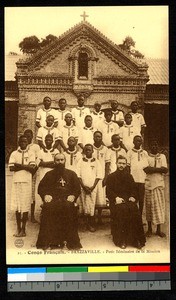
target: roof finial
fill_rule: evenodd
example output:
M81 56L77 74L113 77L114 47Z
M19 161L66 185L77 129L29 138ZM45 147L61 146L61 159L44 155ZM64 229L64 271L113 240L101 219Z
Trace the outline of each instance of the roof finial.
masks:
M82 15L79 16L83 17L83 21L86 21L86 17L89 17L89 15L86 15L85 10Z

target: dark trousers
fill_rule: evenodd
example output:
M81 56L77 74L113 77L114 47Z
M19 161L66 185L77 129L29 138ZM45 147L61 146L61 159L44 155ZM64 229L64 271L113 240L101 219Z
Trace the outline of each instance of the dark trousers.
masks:
M145 187L144 183L136 183L135 181L135 198L138 204L139 204L139 208L141 215L142 215L144 203L144 199Z

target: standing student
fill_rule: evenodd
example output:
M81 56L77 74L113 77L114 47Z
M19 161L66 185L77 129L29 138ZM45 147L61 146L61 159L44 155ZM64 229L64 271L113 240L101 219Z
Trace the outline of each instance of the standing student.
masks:
M108 147L110 147L112 145L111 138L113 134L119 134L119 126L112 121L112 113L111 109L104 109L104 114L105 120L100 121L98 125L98 130L102 132L103 140L104 145Z
M11 195L11 209L15 212L16 216L17 230L14 236L18 237L22 237L26 236L26 223L28 219L28 213L31 209L32 193L32 174L35 168L35 156L34 152L30 151L27 146L28 142L27 138L23 135L19 139L19 146L17 150L12 152L11 156L10 154L9 165L10 171L14 172L13 175Z
M67 143L68 145L68 147L64 153L66 159L65 166L66 168L71 170L75 172L77 172L77 166L78 162L82 157L82 155L76 146L77 144L77 142L75 138L76 137L70 136Z
M37 139L39 145L44 151L46 147L45 142L45 138L47 134L51 134L53 137L53 142L52 146L54 150L55 149L61 144L62 139L61 134L58 130L58 129L54 127L54 117L52 115L48 115L46 118L46 126L42 127L39 128L36 139Z
M121 140L119 135L117 134L113 134L111 138L112 145L109 149L110 168L110 173L112 173L116 171L117 167L117 160L119 156L122 156L126 158L127 155L125 150L121 147Z
M57 149L53 149L52 145L53 143L53 136L49 134L45 136L45 145L46 145L45 149L40 149L39 153L38 154L38 162L37 162L39 169L39 174L40 182L46 173L54 168L54 156L60 151Z
M165 203L164 186L165 188L164 181L164 174L166 174L168 170L166 158L164 154L159 153L158 148L158 144L155 140L151 142L149 155L148 159L149 163L149 166L145 168L145 172L147 173L145 185L145 197L146 213L146 217L148 224L148 230L146 236L150 237L152 234L152 223L157 226L156 235L161 237L165 237L165 234L161 230L161 226L165 221Z
M79 96L77 101L78 105L78 106L73 108L72 111L73 118L74 122L77 127L82 128L84 127L84 120L86 115L90 115L90 110L89 108L84 106L84 101L85 101L83 96Z
M90 144L86 144L84 148L84 157L78 162L77 169L78 178L79 178L82 190L81 193L82 207L84 215L85 225L84 230L88 229L88 230L92 232L96 231L95 226L95 220L94 216L95 212L95 206L97 194L97 186L98 182L102 179L102 169L99 160L93 157L93 146Z
M99 160L101 166L102 174L102 180L99 180L97 186L96 205L95 203L97 210L98 208L98 224L102 224L102 217L101 219L102 210L105 206L106 208L106 197L105 190L106 180L109 173L110 160L109 155L109 151L107 147L103 145L102 140L102 133L99 131L95 131L93 136L94 140L93 149L94 151L92 156Z
M33 143L33 134L32 130L28 129L24 131L24 137L25 135L28 141L28 149L33 152L34 152L35 156L35 163L37 164L38 153L40 150L40 148L38 144ZM36 167L36 171L34 175L33 173L32 180L32 197L33 203L31 205L31 221L32 223L36 223L37 222L34 215L35 211L35 195L36 185L37 173L36 175L37 169L37 165Z
M95 102L93 111L92 111L91 115L93 119L93 126L96 127L97 127L97 125L99 122L100 121L104 119L104 115L102 110L101 112L101 104L99 102Z
M61 98L60 100L59 98L58 106L59 104L59 109L56 110L56 114L58 121L58 129L61 130L62 130L62 128L65 124L65 116L67 113L71 113L70 112L67 108L67 102L65 98Z
M125 124L120 128L120 132L119 134L121 138L121 140L126 151L127 151L133 148L133 140L134 136L139 135L140 135L140 130L132 124L132 117L130 113L127 113L125 116Z
M132 115L132 124L136 127L137 127L139 131L142 136L144 135L145 128L146 126L144 118L142 114L138 112L138 103L137 101L133 101L132 103L131 101L131 110L130 114Z
M43 102L43 108L40 108L37 112L36 122L36 126L39 128L45 126L46 124L46 119L48 115L52 115L54 118L54 126L56 127L58 124L58 120L56 114L56 110L51 108L51 98L47 96L48 97L44 97Z
M67 148L67 142L69 137L75 137L77 143L78 141L78 135L79 135L77 127L73 124L73 118L71 113L67 113L65 116L65 123L61 129L61 134L63 142L63 148L65 152Z
M85 126L81 129L79 131L78 145L83 149L85 145L86 144L88 143L93 144L94 140L93 139L93 135L96 130L97 129L92 126L92 117L91 115L87 115L84 120L85 124Z
M135 198L137 201L139 205L139 209L142 216L144 202L145 184L146 173L145 172L145 168L148 167L148 155L146 151L142 149L141 144L142 146L142 137L140 136L135 136L133 140L134 146L132 149L127 152L127 163L130 168L130 172L135 182Z
M113 121L120 127L123 126L124 122L124 118L123 111L118 109L118 102L116 100L112 100L111 102L112 120Z

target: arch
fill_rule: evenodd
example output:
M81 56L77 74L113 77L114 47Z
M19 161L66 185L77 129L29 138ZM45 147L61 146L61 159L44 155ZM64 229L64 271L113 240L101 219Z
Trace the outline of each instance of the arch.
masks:
M89 60L98 60L96 50L91 47L91 46L84 43L80 43L80 44L76 46L71 50L69 55L69 59L77 59L80 52L84 52L87 53Z

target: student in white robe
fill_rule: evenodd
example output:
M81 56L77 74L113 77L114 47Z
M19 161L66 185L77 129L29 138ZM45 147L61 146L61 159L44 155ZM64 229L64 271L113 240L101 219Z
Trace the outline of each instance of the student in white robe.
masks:
M91 113L90 114L90 110L89 108L84 106L84 101L85 101L83 96L79 96L77 101L78 105L79 106L77 106L72 109L72 113L74 122L74 125L82 129L84 126L84 120L86 115L90 115Z
M125 150L127 151L133 148L134 144L133 145L133 140L134 136L139 135L140 135L140 131L138 127L135 127L132 123L132 117L130 113L127 113L125 116L125 123L121 128L120 126L120 130L119 134Z
M19 146L17 150L12 152L10 156L9 163L9 167L11 172L13 172L12 186L11 195L11 209L15 212L16 218L17 230L14 236L17 237L26 237L26 223L28 219L28 213L31 209L32 197L32 175L35 168L35 156L34 152L30 151L27 146L28 146L28 140L23 134L19 139Z
M125 150L121 147L121 140L119 135L118 134L114 134L111 138L112 145L109 149L110 168L110 173L112 173L116 171L117 169L117 161L119 156L122 156L126 158L127 155Z

